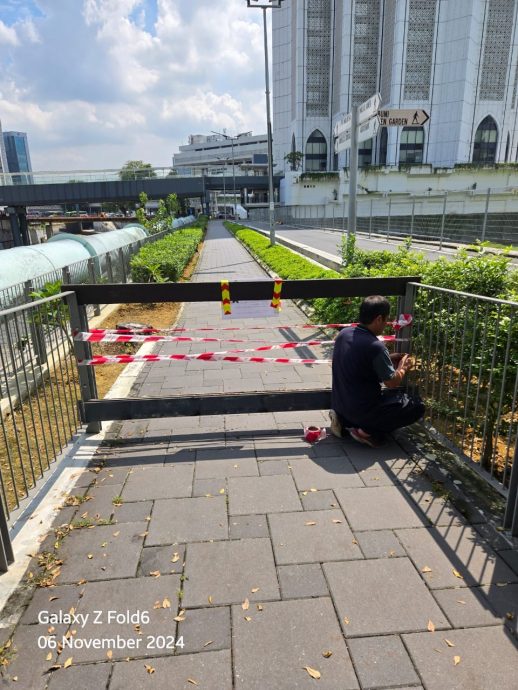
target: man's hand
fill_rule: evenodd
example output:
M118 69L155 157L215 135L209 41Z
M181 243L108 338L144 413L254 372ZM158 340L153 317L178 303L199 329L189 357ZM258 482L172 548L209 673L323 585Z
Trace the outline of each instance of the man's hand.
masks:
M400 370L404 371L405 373L412 369L414 366L414 360L407 354L403 354L398 364L397 369Z

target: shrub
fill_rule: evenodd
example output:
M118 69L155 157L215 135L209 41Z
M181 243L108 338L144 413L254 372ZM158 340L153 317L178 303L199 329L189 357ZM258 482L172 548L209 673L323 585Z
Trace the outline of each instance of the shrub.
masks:
M203 236L203 228L192 227L179 230L161 240L143 247L130 261L131 277L134 282L176 282L181 276L183 271L194 254Z

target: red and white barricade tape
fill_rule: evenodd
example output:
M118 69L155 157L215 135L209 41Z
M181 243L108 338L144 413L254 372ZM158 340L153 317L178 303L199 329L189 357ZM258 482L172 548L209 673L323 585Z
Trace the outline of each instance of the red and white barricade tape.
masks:
M356 323L333 323L329 324L297 324L258 326L234 327L220 326L194 328L176 327L163 329L147 328L142 328L137 331L126 329L90 329L88 341L96 342L97 338L107 334L128 335L141 335L152 336L153 334L168 333L198 332L213 331L243 331L283 329L304 328L320 329L329 328L342 328L359 325ZM396 331L408 326L412 323L412 314L401 314L397 321L390 322L386 325L393 327ZM130 342L132 341L121 341L119 342Z
M253 357L243 357L220 353L209 352L197 354L149 355L117 355L95 356L90 359L82 360L78 360L78 366L95 366L107 364L127 364L137 362L178 361L187 360L220 361L255 363L303 364L306 365L332 364L330 359L275 358Z
M259 342L268 343L268 345L255 347L250 350L267 350L277 348L293 348L307 346L333 345L334 340L313 340L296 342L286 341L279 343L272 343L263 339L258 341L252 340L192 337L182 336L178 337L172 336L119 335L121 334L111 333L102 335L85 332L81 332L74 335L74 340L78 341L93 342L126 343L133 342L137 343L152 342L218 342L241 343ZM395 335L377 336L381 341L393 341L397 339ZM242 352L246 350L231 350Z

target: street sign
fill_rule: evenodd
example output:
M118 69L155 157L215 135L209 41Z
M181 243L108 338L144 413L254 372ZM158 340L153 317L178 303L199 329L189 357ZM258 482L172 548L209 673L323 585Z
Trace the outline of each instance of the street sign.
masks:
M378 110L377 114L380 126L384 127L399 126L423 126L430 118L427 112L421 109L390 109L388 110Z
M335 140L335 153L339 153L339 152L347 149L351 147L351 143L352 131L350 126L348 129L343 129L341 133L337 137Z
M358 121L360 125L364 122L377 115L377 112L381 103L381 96L378 92L363 103L358 107Z
M379 129L379 123L378 118L374 117L359 125L358 130L358 142L366 141L370 139L376 135Z
M340 121L336 123L333 131L334 137L338 137L345 131L349 129L350 131L351 121L351 114L349 113L343 117Z

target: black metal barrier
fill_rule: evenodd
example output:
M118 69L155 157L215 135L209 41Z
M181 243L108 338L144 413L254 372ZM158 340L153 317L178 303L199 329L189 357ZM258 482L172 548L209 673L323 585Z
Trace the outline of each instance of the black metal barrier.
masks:
M79 406L81 420L88 425L87 431L96 433L100 430L102 421L217 414L236 414L277 411L297 411L330 408L330 389L255 393L244 393L144 398L98 400L94 367L78 367L82 397ZM72 331L88 332L87 304L100 304L178 302L221 302L221 282L197 283L68 285L62 289L73 294L67 297ZM398 312L412 313L413 291L409 283L419 282L419 277L333 279L325 280L283 280L282 299L298 299L363 297L375 294L398 297ZM270 300L272 296L273 279L257 281L230 281L231 301L252 300ZM91 344L87 341L74 341L75 353L77 360L91 359Z

